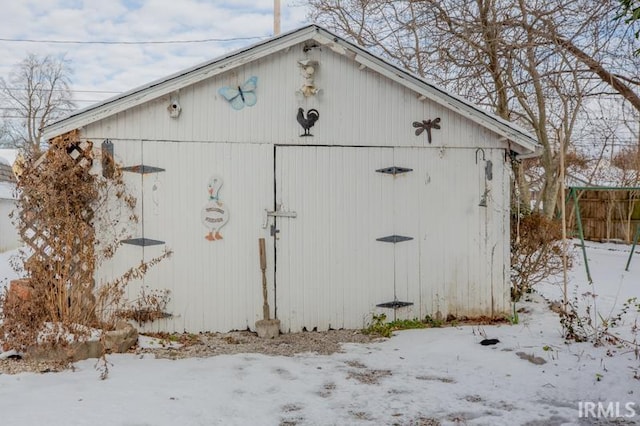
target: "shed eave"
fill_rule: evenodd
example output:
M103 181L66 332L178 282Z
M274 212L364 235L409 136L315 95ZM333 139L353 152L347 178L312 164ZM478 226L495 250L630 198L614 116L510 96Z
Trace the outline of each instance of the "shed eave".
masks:
M313 40L340 54L344 55L429 99L447 108L458 112L469 119L507 139L513 143L512 150L520 155L535 156L539 149L539 144L527 131L512 123L486 111L473 104L434 85L425 81L419 77L372 54L360 47L314 24L306 26L244 48L207 62L195 66L139 87L79 111L63 119L44 128L44 139L49 139L116 114L146 102L165 96L182 88L222 73L251 61L263 58L273 53L307 41Z

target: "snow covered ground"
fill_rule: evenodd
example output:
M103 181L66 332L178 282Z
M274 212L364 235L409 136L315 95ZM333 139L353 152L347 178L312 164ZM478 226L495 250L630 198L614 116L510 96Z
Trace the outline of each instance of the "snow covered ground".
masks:
M95 359L77 363L74 371L46 374L0 375L0 423L4 425L333 425L449 425L537 425L640 424L640 380L634 377L640 364L632 350L610 345L597 348L588 343L564 343L557 314L550 311L543 299L535 294L531 301L518 305L526 309L517 325L469 326L403 331L380 343L344 345L345 352L327 356L306 353L293 357L273 357L256 354L226 355L203 359L166 360L128 354L109 356L109 377L101 382ZM631 246L589 243L588 254L595 285L587 286L583 263L578 257L571 275L570 291L597 293L597 307L604 317L619 310L628 297L640 296L640 253L633 258L629 272L623 272ZM614 331L633 338L631 327L639 314L635 312L625 315L625 323ZM548 297L558 297L562 290L557 279L539 287ZM7 273L6 255L0 255L0 280ZM501 340L496 346L480 346L484 336Z

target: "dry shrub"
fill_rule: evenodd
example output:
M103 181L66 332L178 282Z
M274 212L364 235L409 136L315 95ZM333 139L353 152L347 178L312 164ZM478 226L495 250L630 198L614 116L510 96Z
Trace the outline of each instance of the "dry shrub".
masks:
M139 297L132 301L125 308L117 310L117 316L123 319L135 320L140 325L170 316L165 312L169 299L169 289L151 289L147 286L143 286L140 291Z
M640 147L631 146L622 148L613 158L611 162L612 165L619 168L623 170L633 170L640 171Z
M588 157L573 150L566 152L565 159L565 168L570 169L587 170L589 166L589 161Z
M539 213L532 213L520 217L512 216L511 231L511 263L512 299L517 302L523 294L530 292L534 285L551 276L562 272L563 268L562 257L563 253L562 234L562 226L559 220L550 219ZM569 255L568 260L568 267L572 263Z
M133 211L136 199L128 195L119 170L107 179L92 172L95 154L91 141L81 141L75 131L54 139L46 153L37 158L26 158L18 182L18 217L14 218L23 240L29 247L30 253L24 255L23 269L30 286L28 297L18 297L10 292L0 296L0 305L3 322L0 332L7 346L21 350L39 344L62 345L89 337L92 329L113 329L118 317L118 312L128 305L124 297L126 285L132 280L143 277L146 270L171 254L167 250L159 257L133 267L122 276L95 289L94 274L98 263L113 257L127 228L126 224L109 214L117 204L116 210L124 211L125 222L138 220ZM96 240L96 227L100 234L109 236L101 241ZM103 232L111 226L113 233ZM56 331L43 334L43 329Z

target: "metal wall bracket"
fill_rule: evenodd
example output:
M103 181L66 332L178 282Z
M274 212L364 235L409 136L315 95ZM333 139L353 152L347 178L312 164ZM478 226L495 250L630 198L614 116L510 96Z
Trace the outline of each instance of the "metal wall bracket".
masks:
M377 240L377 241L395 243L413 240L413 237L402 236L398 235L392 235L390 236L383 237L375 239Z
M163 241L146 238L142 237L143 238L135 238L123 240L120 242L123 244L127 244L145 247L148 246L158 245L165 244L165 242Z
M395 175L409 172L413 171L413 169L394 166L375 170L377 172L385 174L391 174L395 176Z
M156 173L160 172L165 171L165 169L157 167L140 164L141 165L122 167L121 170L130 172L143 174L152 173Z

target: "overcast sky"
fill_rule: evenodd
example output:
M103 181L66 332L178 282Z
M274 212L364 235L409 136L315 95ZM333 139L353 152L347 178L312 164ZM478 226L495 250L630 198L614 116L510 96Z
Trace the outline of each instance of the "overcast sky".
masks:
M0 17L0 76L7 77L12 67L30 53L64 55L71 63L74 97L80 109L116 93L98 93L94 91L122 92L191 66L214 58L226 52L258 42L273 35L273 0L238 0L232 1L210 0L15 0L2 2ZM305 24L306 9L300 0L281 0L282 32L297 28ZM169 44L101 44L92 42L160 42L205 39L223 39L227 41ZM81 41L85 44L42 42L46 41ZM228 40L235 38L252 38L239 40ZM33 42L12 40L38 40Z

